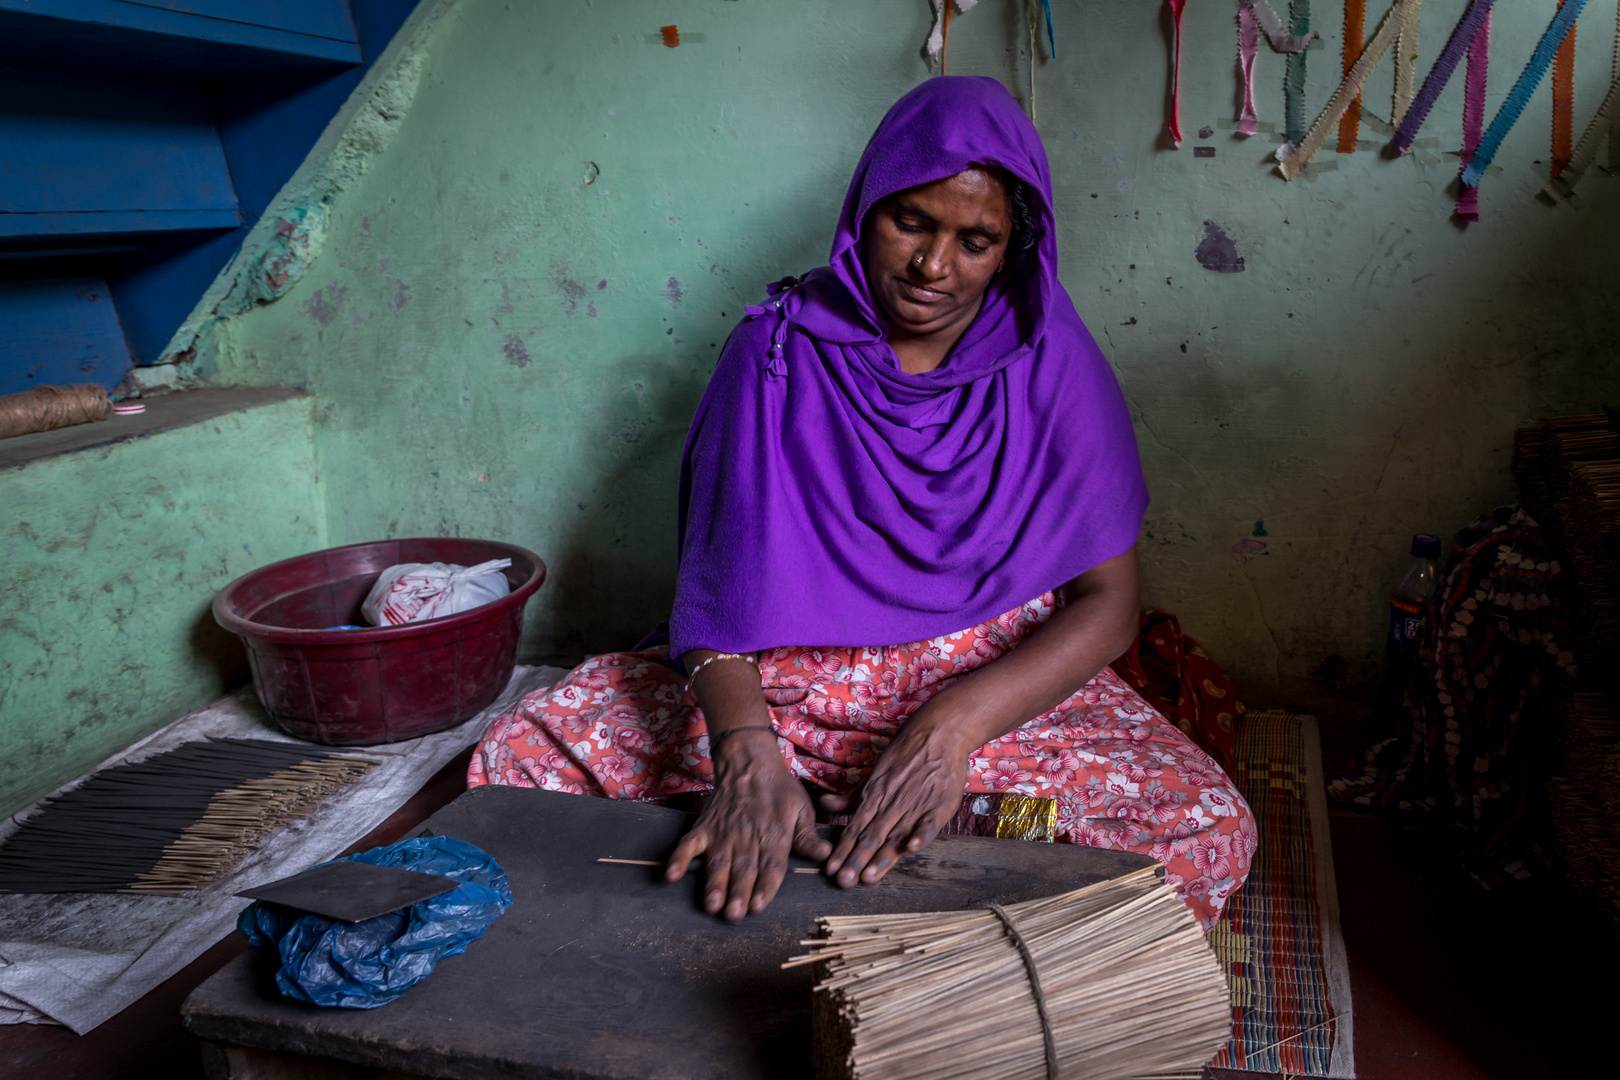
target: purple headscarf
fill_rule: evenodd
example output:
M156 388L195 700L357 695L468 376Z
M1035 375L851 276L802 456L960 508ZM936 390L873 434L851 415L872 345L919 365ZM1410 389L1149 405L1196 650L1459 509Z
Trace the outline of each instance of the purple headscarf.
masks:
M851 180L828 265L780 288L733 331L694 419L684 453L680 495L680 566L670 632L674 656L697 647L739 652L780 646L901 644L955 632L993 618L1131 548L1148 501L1131 424L1115 377L1059 282L1049 169L1039 135L1008 92L992 78L940 76L926 81L897 102L876 130ZM915 376L901 371L861 263L860 229L873 205L892 193L952 176L973 164L997 165L1029 185L1040 223L1041 243L994 278L978 316L940 368Z

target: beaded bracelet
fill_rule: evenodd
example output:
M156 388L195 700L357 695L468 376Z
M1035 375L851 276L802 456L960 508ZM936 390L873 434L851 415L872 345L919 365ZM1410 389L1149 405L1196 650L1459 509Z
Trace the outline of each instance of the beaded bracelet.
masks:
M688 690L694 685L697 674L710 664L717 661L731 659L744 661L758 668L758 660L745 654L735 653L720 653L704 660L691 670L688 676Z

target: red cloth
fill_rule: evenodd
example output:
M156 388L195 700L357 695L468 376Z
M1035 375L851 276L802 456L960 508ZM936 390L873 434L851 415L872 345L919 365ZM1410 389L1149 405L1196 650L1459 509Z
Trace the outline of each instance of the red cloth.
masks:
M1126 653L1112 663L1113 671L1225 768L1230 768L1236 721L1245 709L1237 699L1235 684L1194 640L1184 635L1175 616L1157 609L1142 613L1139 636Z

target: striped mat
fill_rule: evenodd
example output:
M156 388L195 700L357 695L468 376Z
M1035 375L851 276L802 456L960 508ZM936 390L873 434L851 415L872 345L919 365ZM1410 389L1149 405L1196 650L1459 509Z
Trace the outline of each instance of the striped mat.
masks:
M1216 1068L1291 1075L1354 1078L1349 975L1340 927L1316 718L1275 710L1248 712L1242 720L1233 754L1235 779L1256 816L1260 841L1246 885L1227 905L1228 915L1207 938L1226 967L1233 998L1233 1040L1210 1064Z

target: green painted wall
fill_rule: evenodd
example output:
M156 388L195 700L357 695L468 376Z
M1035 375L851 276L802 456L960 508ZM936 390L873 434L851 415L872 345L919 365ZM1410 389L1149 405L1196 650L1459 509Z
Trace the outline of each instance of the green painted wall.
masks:
M562 0L545 4L464 0L412 56L415 96L388 144L331 200L320 255L282 298L220 321L190 368L215 383L300 384L316 392L315 442L333 544L425 532L489 536L531 545L549 561L553 576L531 607L527 649L548 654L626 645L665 614L672 590L675 477L684 428L727 331L767 281L822 261L848 175L875 123L895 97L929 74L919 52L930 22L924 1ZM1185 25L1182 150L1162 146L1168 43L1160 5L1144 0L1056 3L1059 56L1036 71L1038 116L1057 178L1064 280L1117 370L1134 414L1154 499L1143 547L1147 601L1174 610L1255 701L1353 712L1345 696L1375 680L1382 651L1384 596L1414 530L1449 532L1513 492L1507 461L1515 424L1618 399L1620 308L1613 299L1620 184L1593 170L1577 207L1540 204L1551 101L1542 87L1483 189L1484 223L1463 230L1449 219L1462 80L1443 97L1425 132L1439 144L1404 161L1326 152L1309 178L1287 185L1267 169L1274 138L1235 139L1235 4L1190 4ZM990 0L952 23L951 71L995 75L1024 96L1029 57L1018 3ZM1554 8L1548 3L1498 5L1492 111ZM1582 25L1577 108L1583 126L1606 87L1614 6L1596 5ZM1310 99L1319 108L1337 80L1340 5L1317 0L1328 48L1310 53ZM1211 273L1194 258L1208 220L1233 236L1244 273ZM1265 51L1258 72L1261 119L1281 123L1283 60ZM1464 2L1429 0L1422 51L1426 71ZM1388 115L1388 69L1370 84L1369 108ZM685 42L674 50L648 40L673 21Z
M208 609L216 592L235 577L265 563L325 546L325 532L311 434L312 401L303 397L266 405L132 441L53 457L0 473L0 716L0 813L11 813L160 726L248 681L245 654L236 639L216 626Z

